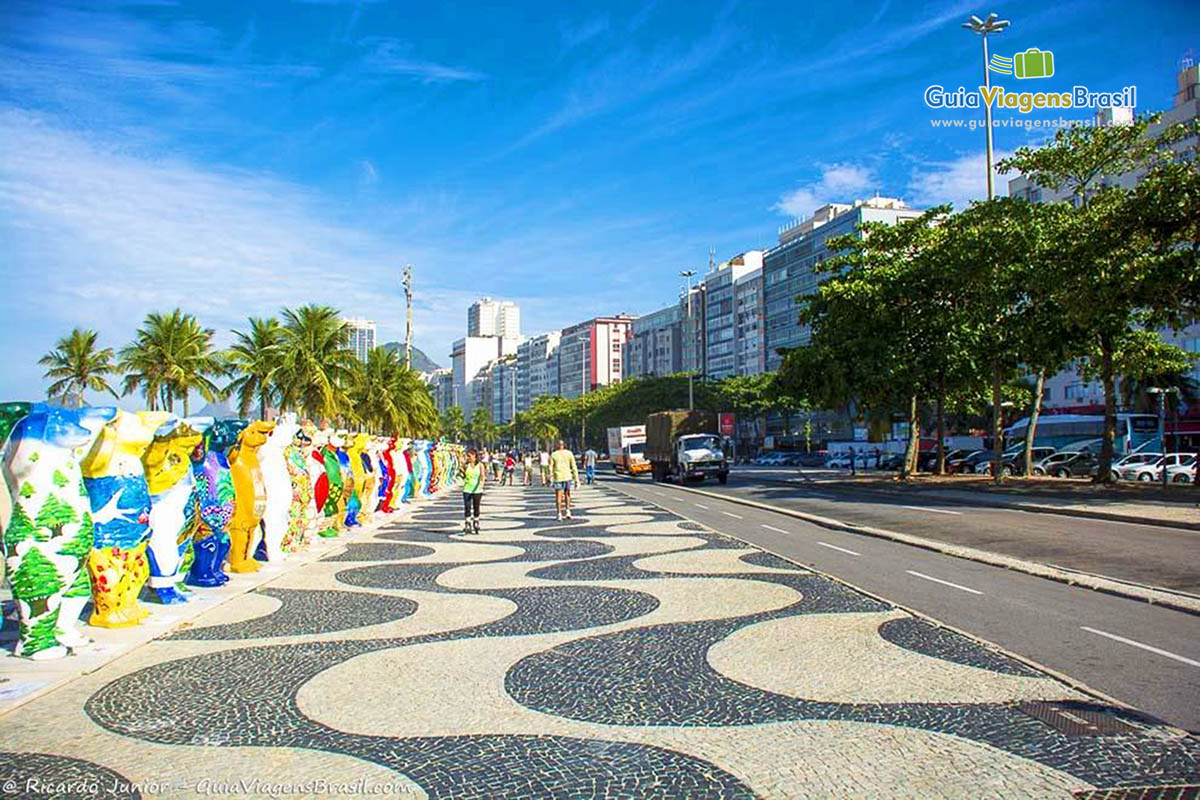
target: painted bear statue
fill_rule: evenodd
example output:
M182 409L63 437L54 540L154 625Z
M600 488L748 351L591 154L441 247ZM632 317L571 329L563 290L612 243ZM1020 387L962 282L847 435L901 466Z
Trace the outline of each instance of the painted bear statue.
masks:
M156 431L153 440L142 457L150 498L149 586L152 598L163 604L186 603L187 597L177 586L181 579L180 573L193 533L195 479L192 468L192 454L202 441L204 432L212 423L212 418L170 418Z
M230 571L237 573L257 572L261 567L253 556L257 543L262 517L266 507L266 491L257 453L267 441L274 428L274 422L254 421L243 429L236 444L229 452L229 461L235 493L235 511L229 527L230 544L229 557Z
M268 562L276 562L283 559L285 551L283 545L288 533L289 515L293 499L293 489L292 478L287 465L286 451L292 444L299 427L293 414L284 414L277 421L266 442L258 451L258 457L266 499L262 520L262 549Z

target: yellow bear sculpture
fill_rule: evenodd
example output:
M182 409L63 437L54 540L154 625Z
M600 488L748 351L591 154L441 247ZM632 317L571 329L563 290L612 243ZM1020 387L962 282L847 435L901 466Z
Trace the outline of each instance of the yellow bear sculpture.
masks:
M235 493L235 510L229 525L231 548L229 554L230 571L237 573L257 572L261 566L253 557L253 549L257 542L257 534L266 503L266 492L256 452L266 441L274 426L273 422L256 421L250 423L240 434L236 445L230 450L228 459Z

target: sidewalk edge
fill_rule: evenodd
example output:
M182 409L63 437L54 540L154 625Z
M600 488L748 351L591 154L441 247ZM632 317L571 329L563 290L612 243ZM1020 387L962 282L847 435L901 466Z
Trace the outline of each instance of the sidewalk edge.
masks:
M715 493L687 486L676 486L675 488L709 497L788 516L830 529L882 538L968 560L979 562L1109 594L1137 600L1200 616L1200 597L1159 588L1086 573L981 550L874 527L857 525L818 515L778 507L734 496Z

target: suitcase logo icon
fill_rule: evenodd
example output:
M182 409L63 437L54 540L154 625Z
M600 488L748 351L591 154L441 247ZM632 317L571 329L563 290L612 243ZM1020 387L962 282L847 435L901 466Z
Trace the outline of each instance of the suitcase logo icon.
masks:
M1042 51L1036 48L1029 48L1023 53L1017 53L1013 59L1013 73L1019 79L1042 78L1054 76L1054 59L1051 51Z
M1016 54L1011 58L993 54L988 64L988 69L994 72L1006 75L1013 75L1019 79L1042 78L1054 76L1054 59L1052 51L1044 51L1037 48L1029 48L1025 52Z

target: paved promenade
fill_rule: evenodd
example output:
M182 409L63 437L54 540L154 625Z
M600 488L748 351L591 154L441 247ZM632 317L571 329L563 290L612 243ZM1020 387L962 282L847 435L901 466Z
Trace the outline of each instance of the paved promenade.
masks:
M885 602L606 487L582 489L574 521L557 523L547 489L490 488L481 536L461 536L461 504L453 492L427 505L408 522L379 530L336 553L298 568L0 719L0 782L10 796L69 796L54 786L70 780L126 797L256 796L567 797L1101 797L1097 789L1200 783L1200 742L1139 715L1103 704L985 645L926 623Z

